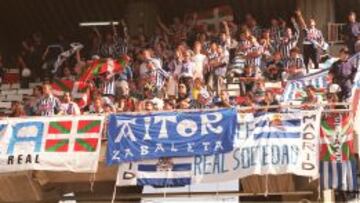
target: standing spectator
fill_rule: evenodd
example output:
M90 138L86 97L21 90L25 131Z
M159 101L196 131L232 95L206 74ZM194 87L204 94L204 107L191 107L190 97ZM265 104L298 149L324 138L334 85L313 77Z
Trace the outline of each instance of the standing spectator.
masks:
M284 58L289 58L290 56L290 50L291 50L296 47L300 36L300 31L297 23L296 22L295 18L291 18L291 22L292 22L295 29L295 32L293 33L291 28L286 28L285 31L284 35L277 43L278 49L281 53Z
M206 66L208 60L206 55L202 54L202 46L200 42L198 41L197 40L194 44L194 55L192 58L192 60L195 64L194 63L195 67L194 78L200 78L201 80L205 79L203 78L205 67Z
M291 66L296 66L296 68L300 71L305 72L305 67L304 60L300 52L300 49L296 47L290 50L290 55L289 57L285 59L285 67L287 68ZM309 71L306 67L306 72L309 73Z
M157 82L157 74L158 70L156 69L162 69L161 64L161 63L159 60L152 57L151 54L150 50L146 49L144 49L141 54L142 59L142 63L140 66L140 76L139 85L140 83L141 87L145 87L145 84L148 84L155 87Z
M251 45L247 51L246 54L246 64L249 65L254 66L257 70L260 68L261 64L261 60L263 52L263 47L258 43L256 38L255 37L251 37L250 39Z
M59 115L80 115L80 109L78 105L74 102L72 100L71 96L69 92L66 92L63 97L63 102L61 103Z
M341 90L339 97L340 101L346 101L351 95L351 91L353 83L354 78L357 70L356 66L350 61L348 61L349 57L349 50L346 48L342 48L339 53L339 57L340 59L333 64L330 69L329 73L333 79L333 83L337 84L340 86Z
M180 83L184 83L187 87L188 89L192 89L193 85L193 79L195 71L195 65L193 61L191 59L191 52L192 51L188 50L183 53L184 58L180 71L179 75L179 79Z
M355 53L355 47L354 47L359 35L360 35L360 23L356 21L356 16L355 12L350 12L348 16L348 23L347 23L343 34L345 35L345 41L347 46L349 50L350 55L351 55Z
M303 43L303 52L305 65L307 70L308 70L309 63L310 59L314 65L314 68L317 69L319 68L319 64L320 52L324 43L325 43L322 33L319 29L316 28L316 23L314 19L310 19L309 21L309 25L306 25L300 10L296 11L296 12L300 25L303 30L305 34L305 35Z
M120 20L123 27L123 32L124 36L123 38L119 36L116 28L113 24L112 27L112 31L113 32L109 31L106 33L104 41L102 41L100 48L100 56L106 58L118 58L127 53L127 37L128 39L127 31L127 27L124 20ZM99 38L101 39L101 35L97 29L95 29L95 31Z
M52 116L57 114L60 110L60 106L61 104L59 99L53 95L51 90L51 86L47 84L46 84L42 86L43 92L43 96L38 102L36 106L36 114L42 116Z

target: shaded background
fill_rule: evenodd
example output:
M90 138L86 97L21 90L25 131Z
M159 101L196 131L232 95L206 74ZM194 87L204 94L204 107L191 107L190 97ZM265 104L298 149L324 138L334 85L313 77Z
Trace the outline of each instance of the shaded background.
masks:
M165 23L171 23L173 17L178 16L182 17L184 13L210 8L222 4L228 4L234 8L236 22L241 22L244 17L247 13L252 13L257 19L260 24L268 23L271 17L280 16L289 17L296 7L296 2L301 0L212 0L110 0L61 0L57 1L45 0L0 0L0 51L7 53L14 53L18 48L21 41L31 33L37 31L41 32L47 42L54 40L57 35L61 34L70 40L77 40L84 36L89 29L87 28L79 28L78 23L85 21L97 21L118 20L122 18L126 19L130 28L130 32L134 32L138 26L144 27L146 33L151 33L154 29L156 15L160 15ZM335 5L335 18L337 22L341 22L345 21L347 13L351 10L360 11L360 0L333 0Z

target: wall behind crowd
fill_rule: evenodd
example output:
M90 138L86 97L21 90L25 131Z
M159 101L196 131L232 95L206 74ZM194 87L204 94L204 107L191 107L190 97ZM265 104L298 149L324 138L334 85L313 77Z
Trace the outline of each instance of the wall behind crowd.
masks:
M198 1L188 0L179 1L173 0L153 0L149 1L137 0L105 0L101 1L91 0L68 0L56 1L34 0L5 0L0 2L0 17L2 37L4 40L1 48L6 50L5 52L17 53L19 47L13 46L24 39L27 33L32 33L39 31L51 41L55 39L58 34L62 34L69 40L77 40L86 35L86 29L77 27L79 22L88 21L96 21L119 20L124 17L128 22L130 34L135 33L139 27L143 27L147 34L152 33L156 25L156 15L160 15L165 23L172 23L172 18L178 16L182 17L186 13L194 11L208 10L209 8L223 4L228 4L233 7L236 21L241 22L247 13L251 13L256 16L260 24L268 23L271 17L280 16L288 17L296 6L296 1L280 0L271 1L265 0L196 0ZM68 39L71 37L75 39Z

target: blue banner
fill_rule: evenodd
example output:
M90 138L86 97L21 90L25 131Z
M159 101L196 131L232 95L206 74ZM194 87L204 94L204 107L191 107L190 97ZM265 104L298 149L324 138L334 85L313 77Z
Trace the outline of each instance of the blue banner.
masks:
M207 111L185 112L163 112L137 115L133 114L126 114L110 115L108 129L108 140L107 163L110 165L125 162L166 157L181 157L199 155L209 155L228 152L233 149L233 140L235 133L237 112L235 108L223 109Z

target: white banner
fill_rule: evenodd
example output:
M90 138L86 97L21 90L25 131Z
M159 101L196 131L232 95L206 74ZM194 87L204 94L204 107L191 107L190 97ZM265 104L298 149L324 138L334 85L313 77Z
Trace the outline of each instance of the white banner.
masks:
M59 117L42 117L20 118L8 118L0 121L0 173L17 171L30 170L69 171L76 172L96 172L98 163L101 144L101 135L104 118L104 116L63 116Z
M254 118L252 114L238 114L237 137L235 141L235 147L233 151L229 153L205 156L201 156L178 158L164 158L156 160L147 160L120 165L117 177L117 186L135 185L170 186L179 186L200 183L222 182L240 179L248 176L257 174L259 175L272 174L276 175L290 173L314 178L318 178L319 174L318 157L318 150L320 119L320 112L316 111L307 112L283 113L270 113Z

